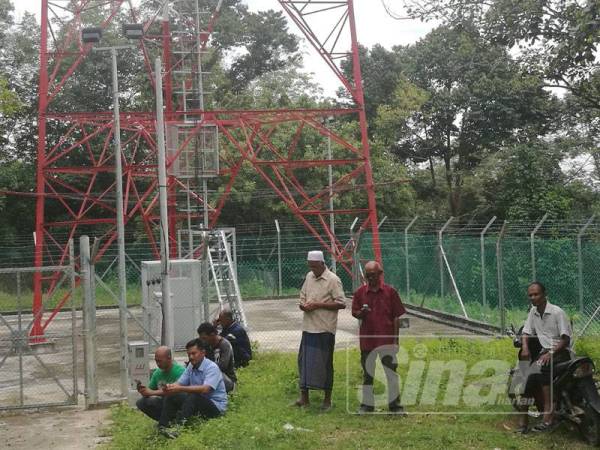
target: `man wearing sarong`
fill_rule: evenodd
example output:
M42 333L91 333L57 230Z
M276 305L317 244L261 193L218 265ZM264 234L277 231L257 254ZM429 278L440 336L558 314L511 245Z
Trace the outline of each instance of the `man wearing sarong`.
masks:
M310 251L307 260L310 270L306 277L300 293L299 307L303 312L303 331L298 357L300 397L293 405L303 408L309 404L309 390L321 390L325 392L321 410L326 411L331 408L331 392L333 384L333 357L338 311L345 308L345 298L342 284L339 278L325 266L324 257L322 251Z

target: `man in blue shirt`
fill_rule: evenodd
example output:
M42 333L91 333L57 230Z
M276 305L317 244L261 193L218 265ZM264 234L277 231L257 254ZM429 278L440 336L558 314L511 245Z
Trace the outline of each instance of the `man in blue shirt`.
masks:
M215 326L221 325L222 329L220 335L228 340L233 347L235 368L247 366L252 357L251 345L246 330L235 320L233 312L229 309L223 309L214 323Z
M186 349L189 359L189 365L176 383L168 384L163 388L165 393L165 400L159 423L159 429L164 430L177 418L179 422L183 422L191 417L198 416L204 419L215 418L225 413L227 406L227 396L221 371L217 365L205 357L207 350L206 345L198 339L194 339L186 344Z

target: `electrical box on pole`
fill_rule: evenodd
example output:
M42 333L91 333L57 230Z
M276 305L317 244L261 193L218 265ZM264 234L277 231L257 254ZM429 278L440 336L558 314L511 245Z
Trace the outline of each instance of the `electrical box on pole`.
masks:
M147 387L149 382L150 366L149 345L147 341L131 341L128 343L129 379L129 383L128 402L131 406L135 406L135 404L140 395L137 391L137 386L138 382L142 385Z

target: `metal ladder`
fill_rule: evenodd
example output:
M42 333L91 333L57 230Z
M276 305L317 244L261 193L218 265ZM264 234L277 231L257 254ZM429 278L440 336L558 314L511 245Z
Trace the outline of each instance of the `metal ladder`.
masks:
M192 110L205 110L205 96L210 93L204 89L206 82L205 78L211 73L202 70L204 56L211 53L207 50L201 50L200 45L200 39L206 27L211 16L211 12L200 8L199 0L195 0L195 8L188 10L174 11L185 24L193 25L189 28L172 31L173 41L173 49L172 53L175 59L175 66L172 72L174 88L174 94L178 97L180 106L185 112ZM196 116L189 117L186 113L183 120L193 122L197 120Z
M208 242L208 260L213 281L214 281L218 300L220 307L229 307L234 314L235 318L245 327L247 327L247 322L237 279L226 237L224 230L216 230L207 232Z

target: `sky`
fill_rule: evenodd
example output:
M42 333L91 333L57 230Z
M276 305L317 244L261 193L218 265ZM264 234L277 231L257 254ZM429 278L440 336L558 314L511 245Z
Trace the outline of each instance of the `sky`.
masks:
M359 44L370 47L378 43L387 48L397 45L405 45L413 43L427 34L432 28L431 24L410 20L394 20L386 11L382 3L384 1L390 10L396 15L403 16L402 0L354 0ZM304 43L304 62L305 70L314 74L313 78L323 88L325 95L333 95L339 85L338 80L320 57L314 53L307 43ZM34 13L39 17L41 0L13 0L17 19L25 10ZM272 9L279 10L280 6L276 0L244 0L252 10ZM294 24L290 24L290 30L296 34L300 33ZM331 17L323 20L336 20L338 17ZM319 30L318 23L314 25L315 30Z

